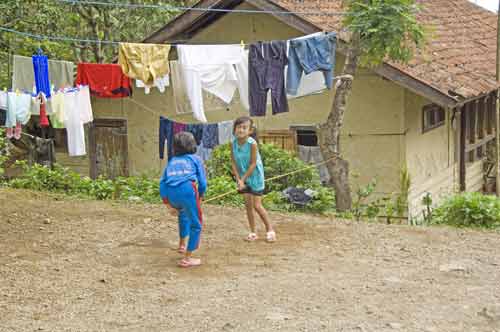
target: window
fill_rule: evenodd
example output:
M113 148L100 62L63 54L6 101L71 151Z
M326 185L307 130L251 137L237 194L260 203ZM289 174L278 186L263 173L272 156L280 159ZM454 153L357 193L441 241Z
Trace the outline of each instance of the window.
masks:
M297 143L298 145L307 146L318 146L318 139L315 131L313 130L297 130Z
M318 138L316 131L318 129L314 126L308 125L291 125L290 129L294 134L296 141L297 145L302 146L314 147L319 145Z
M441 107L435 104L430 104L424 106L422 110L423 124L422 128L424 133L433 129L439 127L443 125L445 121L445 110Z

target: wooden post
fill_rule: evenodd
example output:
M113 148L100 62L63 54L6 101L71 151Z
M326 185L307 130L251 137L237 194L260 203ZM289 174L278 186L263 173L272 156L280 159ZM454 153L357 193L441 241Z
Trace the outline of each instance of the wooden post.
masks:
M466 163L465 159L466 131L467 131L466 126L466 122L468 107L464 105L460 109L460 125L459 158L459 190L462 192L466 190Z
M496 153L497 157L496 164L496 190L497 196L500 196L500 106L499 102L500 90L499 90L496 97L496 130L495 134L496 138ZM500 82L500 1L497 13L497 41L496 64L496 78L497 82Z

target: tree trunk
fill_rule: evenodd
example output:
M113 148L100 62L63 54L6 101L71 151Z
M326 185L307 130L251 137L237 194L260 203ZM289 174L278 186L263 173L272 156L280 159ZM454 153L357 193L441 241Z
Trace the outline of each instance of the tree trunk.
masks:
M348 98L352 89L352 85L360 54L359 45L359 36L353 35L351 40L342 75L338 79L336 86L336 90L331 111L326 122L319 126L319 141L321 151L325 160L328 160L335 157L335 159L327 164L331 179L330 184L334 188L336 195L336 209L339 211L346 211L351 209L352 205L352 199L349 181L349 165L348 161L343 159L340 154L340 135L343 124L344 116L346 110Z

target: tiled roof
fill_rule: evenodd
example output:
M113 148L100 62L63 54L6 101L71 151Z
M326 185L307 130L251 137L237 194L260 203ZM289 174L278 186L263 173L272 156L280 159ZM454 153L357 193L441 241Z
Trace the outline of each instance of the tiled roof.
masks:
M425 49L421 51L406 65L388 62L393 66L412 77L438 90L444 94L457 94L466 98L470 98L490 92L499 87L495 79L496 53L496 14L488 11L466 0L419 0L423 10L418 14L418 21L430 28ZM290 11L314 11L337 12L342 11L341 4L342 0L271 0L276 4ZM341 16L329 15L307 15L300 16L323 30L341 31Z

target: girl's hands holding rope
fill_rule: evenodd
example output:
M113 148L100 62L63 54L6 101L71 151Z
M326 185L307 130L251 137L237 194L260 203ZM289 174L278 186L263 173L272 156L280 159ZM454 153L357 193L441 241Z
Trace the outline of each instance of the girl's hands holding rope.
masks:
M239 191L240 189L240 191L244 189L245 189L246 186L244 182L240 179L238 179L237 182L237 187Z

